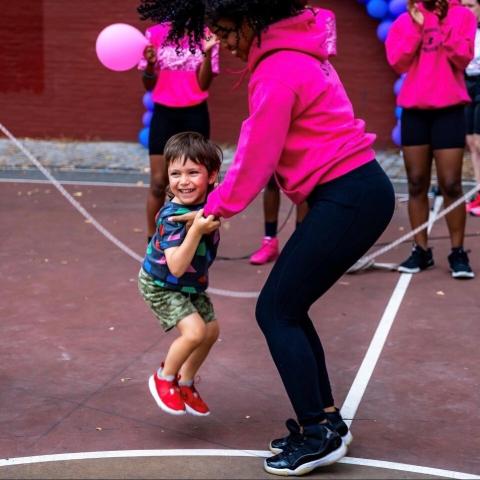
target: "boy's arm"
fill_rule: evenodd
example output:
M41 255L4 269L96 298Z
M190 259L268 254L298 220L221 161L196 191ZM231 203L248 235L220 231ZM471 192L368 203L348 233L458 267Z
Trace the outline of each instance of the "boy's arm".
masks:
M164 250L168 268L175 277L181 277L187 270L191 263L202 237L202 232L192 226L188 231L181 245L177 247L168 248Z
M203 217L203 209L199 209L196 213L192 226L188 230L186 236L179 246L166 247L164 250L168 268L175 277L181 277L186 271L190 265L203 235L211 233L220 227L220 221L216 220L211 214L208 218Z

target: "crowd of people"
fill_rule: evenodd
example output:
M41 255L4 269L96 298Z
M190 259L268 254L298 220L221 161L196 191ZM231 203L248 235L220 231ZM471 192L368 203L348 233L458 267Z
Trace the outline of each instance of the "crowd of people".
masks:
M287 434L270 442L269 447L274 455L263 462L267 473L298 476L340 460L353 438L339 411L332 392L322 344L308 311L376 241L392 219L395 201L392 184L374 157L374 135L365 131L365 122L356 117L340 78L328 58L335 54L335 24L332 12L307 6L301 0L140 0L139 13L156 24L147 31L151 44L145 50L142 78L146 89L152 90L155 103L149 142L151 185L147 201L148 247L138 278L139 290L165 332L175 328L179 335L173 340L159 369L149 378L149 389L159 408L171 414L209 415L209 408L195 387L194 378L219 335L218 321L207 293L208 270L216 256L221 219L240 214L264 189L265 231L262 248L249 259L256 265L276 260L258 299L255 314L297 419L286 420ZM412 229L426 221L429 211L428 195L433 160L446 206L462 196L461 174L465 143L470 147L477 177L480 173L480 38L475 39L480 8L477 1L438 0L408 1L408 11L394 22L386 42L387 61L397 72L408 73L398 100L402 111L402 146L409 187L408 210ZM240 130L235 158L222 183L216 184L222 158L221 150L209 140L208 89L218 71L218 45L246 62L250 77L248 88L249 113ZM466 207L460 206L447 216L452 249L448 259L453 278L474 277L464 245L466 210L476 214L480 201L479 196ZM281 251L276 240L280 189L298 208L296 228ZM426 231L415 235L412 255L398 267L401 272L416 273L434 265Z

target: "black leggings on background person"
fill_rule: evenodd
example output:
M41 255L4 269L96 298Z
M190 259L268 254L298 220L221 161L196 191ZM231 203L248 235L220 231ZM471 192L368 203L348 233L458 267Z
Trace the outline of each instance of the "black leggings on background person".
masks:
M257 302L256 316L300 424L307 425L319 422L325 419L324 409L334 405L322 344L308 314L311 305L325 293L378 239L392 218L395 202L393 188L388 178L375 160L337 179L317 187L308 198L309 212L286 244L271 272Z

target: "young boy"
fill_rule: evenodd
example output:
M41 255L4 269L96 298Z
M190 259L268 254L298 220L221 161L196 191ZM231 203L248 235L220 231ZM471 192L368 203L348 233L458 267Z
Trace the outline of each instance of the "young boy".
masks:
M170 346L164 362L158 370L149 380L149 389L159 407L166 412L175 415L190 414L204 416L210 413L207 405L200 397L194 386L194 377L218 337L219 330L212 304L205 291L208 285L208 269L215 258L219 240L219 221L212 216L204 217L202 207L217 178L222 158L221 149L197 133L186 132L172 136L165 146L165 157L171 198L158 213L156 219L156 231L149 245L140 271L138 284L140 292L166 332L177 327L179 335ZM194 222L188 230L183 223L176 222L173 216L196 211Z

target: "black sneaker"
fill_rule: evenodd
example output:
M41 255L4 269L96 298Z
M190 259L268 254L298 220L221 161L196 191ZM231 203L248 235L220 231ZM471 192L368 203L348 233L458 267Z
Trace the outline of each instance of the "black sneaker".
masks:
M325 412L326 417L329 424L341 437L343 442L347 447L352 443L353 437L347 425L344 421L341 415L339 409L338 411L337 407L335 412Z
M404 273L417 273L428 268L432 267L434 264L432 252L430 248L426 250L417 245L415 245L409 258L398 266L397 271Z
M285 451L264 460L264 468L268 473L285 476L286 475L304 475L319 467L333 464L345 456L347 452L347 448L343 442L339 434L334 431L323 424L304 426L304 431L298 435L291 436L288 447Z
M467 254L461 246L457 248L453 248L448 258L449 263L452 277L462 279L467 279L474 278L475 275L471 268L469 264L469 259Z
M290 435L284 437L272 440L269 445L270 451L275 454L278 454L284 451L288 446L290 441L301 438L300 427L294 419L287 419L286 425ZM336 412L329 413L325 412L328 422L328 426L335 431L341 436L342 440L347 447L351 444L353 437L348 427L343 420L338 409L336 409Z

